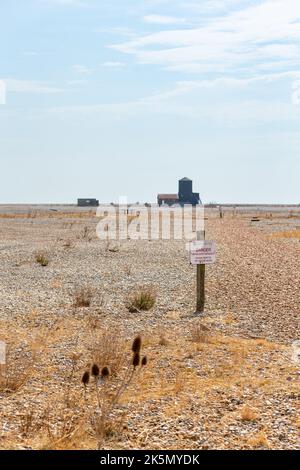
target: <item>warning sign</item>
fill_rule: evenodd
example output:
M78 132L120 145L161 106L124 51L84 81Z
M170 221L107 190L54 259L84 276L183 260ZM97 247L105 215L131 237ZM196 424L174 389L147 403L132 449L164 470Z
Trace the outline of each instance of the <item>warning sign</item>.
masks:
M206 240L200 241L196 241L190 242L190 260L191 264L195 265L200 264L213 264L216 259L216 246L214 241L208 241Z

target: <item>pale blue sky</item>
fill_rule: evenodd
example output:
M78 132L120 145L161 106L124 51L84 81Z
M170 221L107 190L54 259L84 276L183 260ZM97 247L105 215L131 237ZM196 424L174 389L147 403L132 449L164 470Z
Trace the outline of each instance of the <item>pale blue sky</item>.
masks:
M157 192L176 192L178 179L186 175L194 180L194 189L199 191L204 201L233 202L300 203L300 0L29 0L0 0L0 79L6 86L6 104L0 104L0 202L75 202L78 197L96 197L105 202L117 200L120 195L126 195L130 201L155 201Z

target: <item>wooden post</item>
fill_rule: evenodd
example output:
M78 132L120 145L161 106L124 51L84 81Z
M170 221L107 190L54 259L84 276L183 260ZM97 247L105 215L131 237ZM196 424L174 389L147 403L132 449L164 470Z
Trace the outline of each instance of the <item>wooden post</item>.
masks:
M195 315L203 314L204 310L205 300L205 264L197 264L197 295L196 310ZM202 231L198 231L197 234L197 240L205 240L205 232L204 230Z

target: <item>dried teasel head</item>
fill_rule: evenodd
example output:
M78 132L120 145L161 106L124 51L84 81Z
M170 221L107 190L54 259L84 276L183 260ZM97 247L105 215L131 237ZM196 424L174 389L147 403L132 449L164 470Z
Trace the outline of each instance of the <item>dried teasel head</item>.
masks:
M140 336L137 336L134 340L132 345L132 349L133 353L140 353L140 352L142 345L142 341Z
M144 366L146 366L148 361L147 356L145 356L142 358L141 364L142 368Z
M103 379L107 379L109 377L110 373L110 372L109 368L105 366L105 367L102 368L101 373L101 378Z
M140 362L140 356L139 352L135 352L137 353L134 353L133 357L132 364L134 367L135 368L139 366Z
M92 366L91 370L91 374L95 377L98 377L100 375L100 371L99 367L95 362Z
M90 373L87 371L86 370L82 376L82 379L81 380L84 386L85 386L89 383L90 377Z

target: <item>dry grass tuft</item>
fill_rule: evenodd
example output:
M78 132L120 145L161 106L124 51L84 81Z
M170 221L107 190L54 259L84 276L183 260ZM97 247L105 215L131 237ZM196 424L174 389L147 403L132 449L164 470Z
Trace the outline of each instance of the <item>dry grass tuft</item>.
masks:
M84 419L72 410L63 409L59 411L54 424L51 409L47 408L44 414L43 421L43 429L45 433L44 437L39 437L39 450L75 450L77 447L77 440L79 442L84 430ZM81 404L78 402L77 406Z
M93 345L91 353L93 360L93 362L101 368L108 366L113 376L117 374L125 365L126 363L125 340L121 333L109 330L104 330L98 335L93 340Z
M124 268L124 272L128 278L129 277L130 277L132 273L132 267L130 265L126 265Z
M269 448L270 446L269 442L264 431L259 431L259 432L251 437L247 440L247 444L252 448Z
M86 307L90 307L92 300L93 296L93 292L90 286L84 286L82 287L76 288L75 292L74 293L74 300L73 304L75 308Z
M87 242L91 242L93 238L93 233L92 229L88 226L84 226L83 228L77 236L78 239L81 239L86 241Z
M249 422L257 420L258 416L255 410L251 409L248 405L245 405L241 411L241 420L244 421L249 421Z
M73 242L69 239L68 239L63 243L63 247L66 249L69 249L73 247Z
M157 297L156 293L152 287L142 286L135 291L128 299L126 303L127 310L132 313L136 313L142 311L147 311L151 310L154 306L156 302L156 297Z
M40 265L44 267L48 266L49 262L49 258L46 252L44 251L40 251L35 254L35 261Z
M169 341L166 337L164 333L161 333L159 337L159 339L158 343L160 346L164 346L165 347L169 346Z
M189 332L191 342L192 341L198 343L205 343L209 342L209 336L210 330L207 326L200 322L199 322L192 325Z
M33 432L34 428L34 415L32 411L29 411L19 416L20 422L20 427L19 425L20 432L23 437L27 437Z
M0 367L0 392L7 394L16 393L24 386L33 374L39 348L38 344L31 350L22 346L15 349L9 346L7 347L6 356L6 364Z

